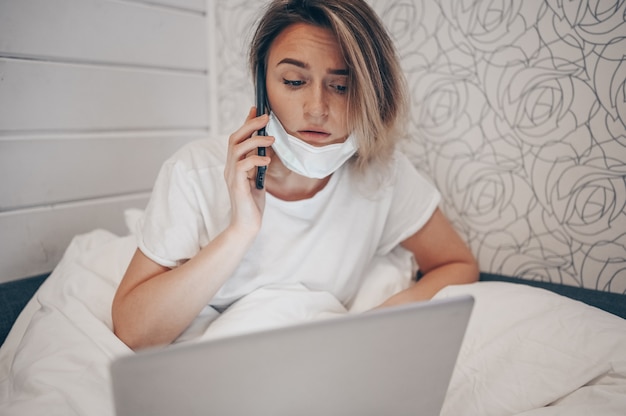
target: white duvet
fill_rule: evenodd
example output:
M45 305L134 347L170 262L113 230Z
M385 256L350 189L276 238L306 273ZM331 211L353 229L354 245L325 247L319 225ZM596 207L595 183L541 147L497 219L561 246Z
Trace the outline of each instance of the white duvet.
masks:
M445 288L435 297L440 298L466 294L474 295L476 302L441 415L569 415L626 415L626 320L586 305L540 289L505 283L483 283ZM105 416L114 414L109 374L109 364L117 356L132 352L111 333L110 305L118 282L135 249L134 236L118 237L101 229L74 238L61 262L20 315L0 352L0 415L69 415ZM358 313L408 284L408 277L396 273L390 263L381 260L373 269L350 312L329 294L311 292L302 287L265 288L251 294L234 305L211 325L202 335L203 339L348 313Z

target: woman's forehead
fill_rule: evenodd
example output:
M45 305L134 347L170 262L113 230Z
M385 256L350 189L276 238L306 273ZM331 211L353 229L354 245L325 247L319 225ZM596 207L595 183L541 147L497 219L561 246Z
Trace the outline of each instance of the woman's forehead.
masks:
M295 61L300 62L309 67L318 64L330 65L334 70L340 70L345 69L346 64L338 42L333 32L329 29L305 23L296 23L287 27L275 38L270 47L269 54L269 62L274 65L278 65L282 60Z

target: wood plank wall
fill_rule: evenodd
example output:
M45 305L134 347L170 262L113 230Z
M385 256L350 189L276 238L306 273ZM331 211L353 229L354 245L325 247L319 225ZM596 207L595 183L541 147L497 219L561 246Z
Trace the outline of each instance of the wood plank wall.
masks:
M144 208L161 163L183 143L208 135L209 127L207 16L205 0L0 0L0 282L49 272L56 264L74 235L102 227L120 235L127 233L122 212L129 207Z

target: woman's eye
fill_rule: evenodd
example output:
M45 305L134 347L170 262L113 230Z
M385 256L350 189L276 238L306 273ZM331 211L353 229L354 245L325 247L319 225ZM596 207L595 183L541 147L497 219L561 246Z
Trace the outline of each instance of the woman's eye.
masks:
M347 86L345 85L334 85L332 86L338 93L345 94L347 91Z
M283 83L288 86L293 87L299 87L303 85L304 85L304 81L300 80L291 80L283 79Z

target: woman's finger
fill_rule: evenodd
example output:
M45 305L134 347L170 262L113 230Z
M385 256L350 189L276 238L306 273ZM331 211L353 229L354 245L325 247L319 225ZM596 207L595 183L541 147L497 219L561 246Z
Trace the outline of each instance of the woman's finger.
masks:
M265 114L258 117L254 116L255 113L251 110L245 123L237 130L232 134L229 139L229 144L234 145L240 143L245 140L249 138L257 131L263 128L267 124L269 120L269 116Z
M271 146L274 142L274 138L271 136L253 136L233 146L233 155L240 159L245 157L254 150L255 152L258 147L267 147Z

